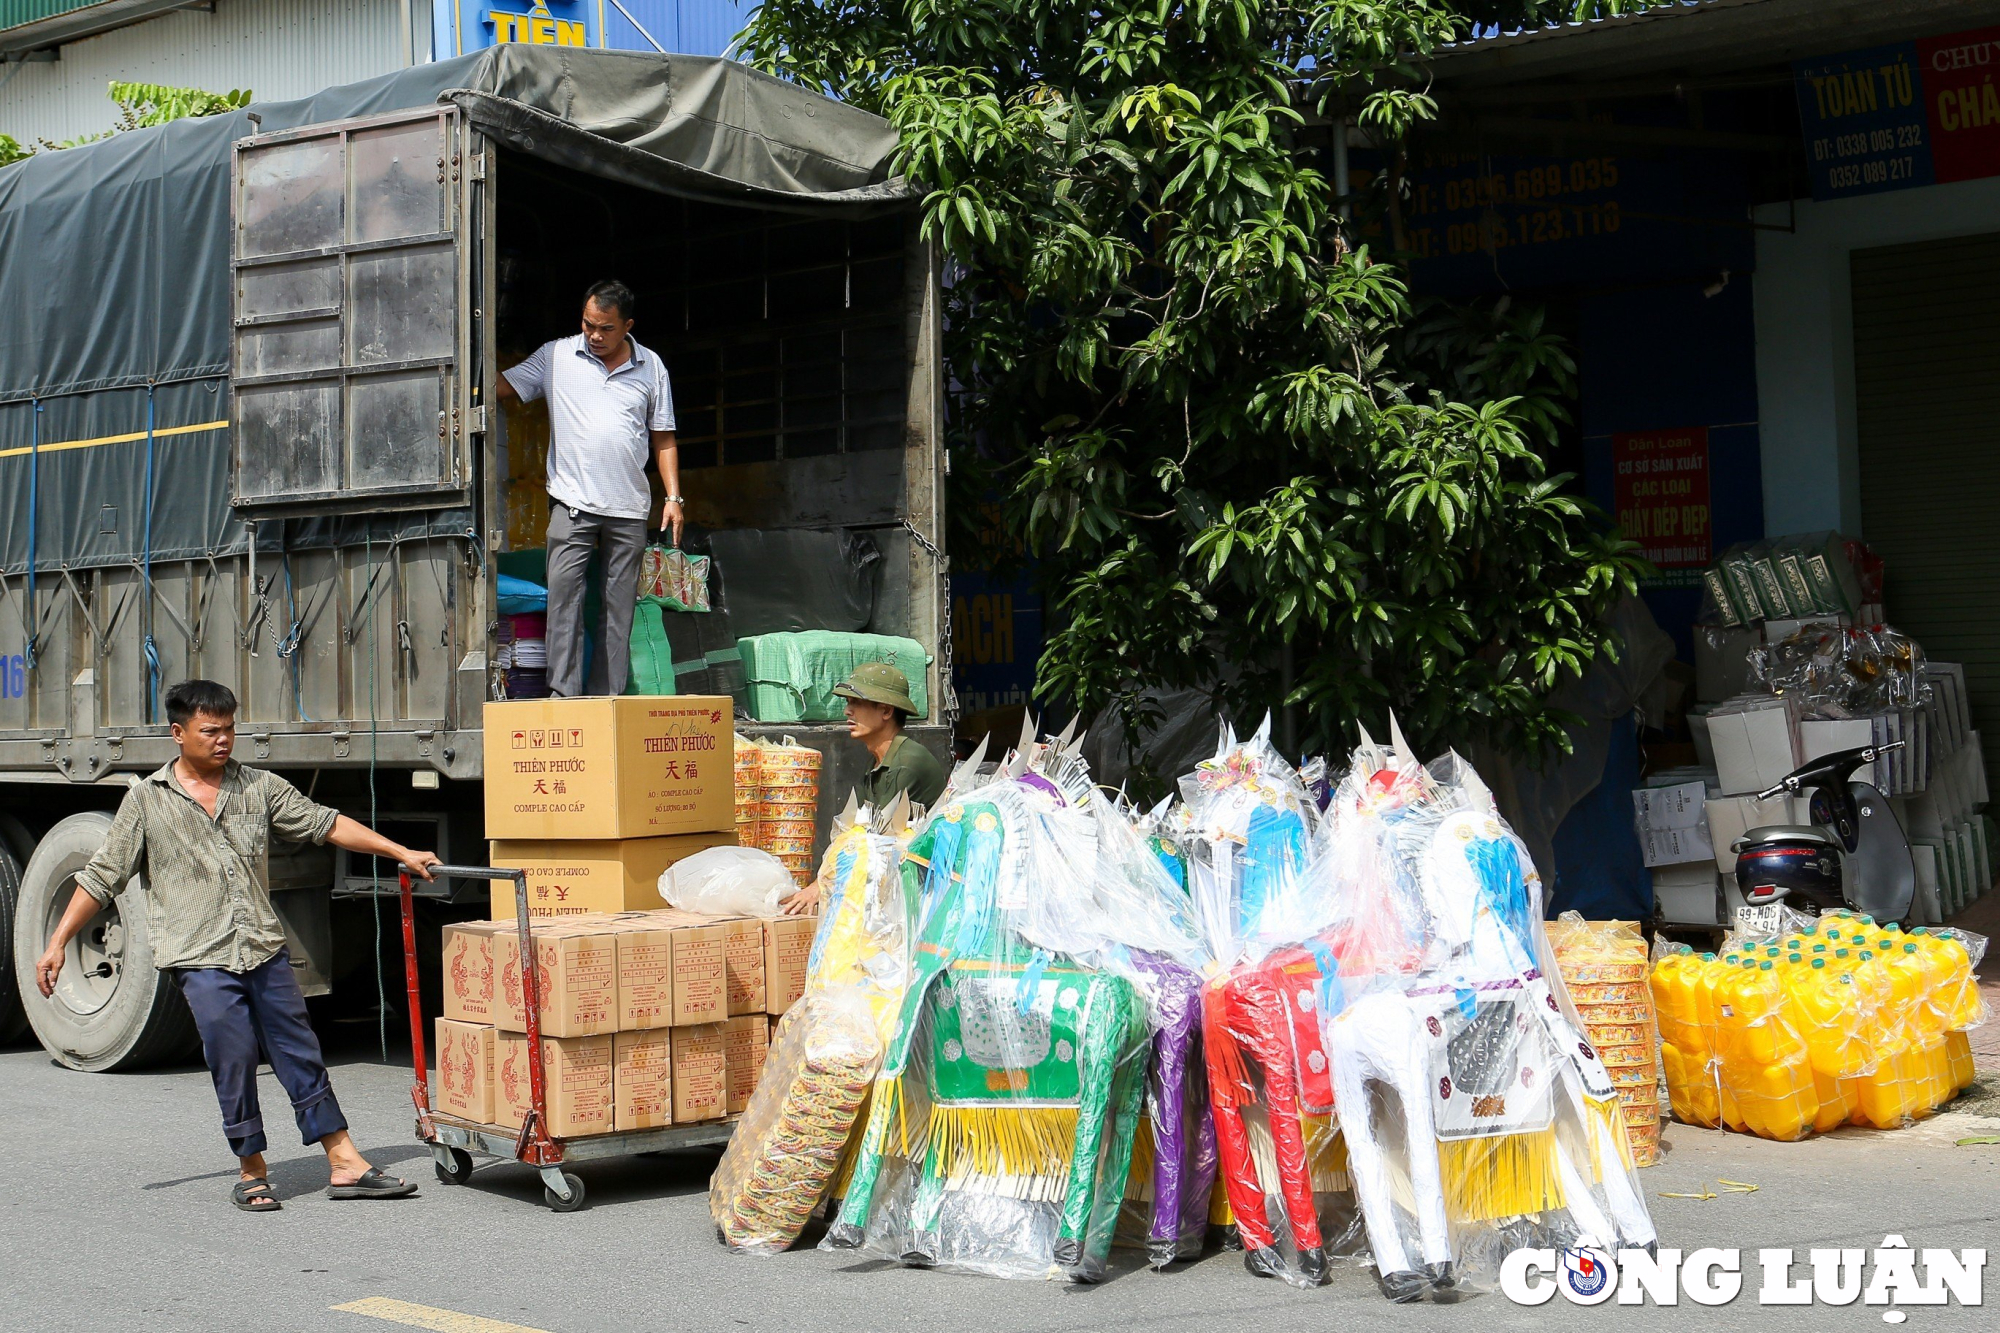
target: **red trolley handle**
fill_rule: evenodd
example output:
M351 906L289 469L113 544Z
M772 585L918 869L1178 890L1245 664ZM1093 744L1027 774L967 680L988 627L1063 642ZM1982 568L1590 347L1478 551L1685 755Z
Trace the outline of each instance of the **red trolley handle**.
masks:
M517 1158L535 1165L555 1164L561 1161L560 1151L546 1133L547 1114L542 1062L537 971L530 930L525 875L522 870L436 864L429 867L433 879L509 880L514 883L522 965L527 1033L532 1055L530 1066L532 1106L517 1143ZM411 1029L414 1079L410 1092L417 1112L419 1138L427 1143L436 1140L430 1114L426 1043L420 998L411 877L408 867L399 866L399 892L405 961L405 976Z

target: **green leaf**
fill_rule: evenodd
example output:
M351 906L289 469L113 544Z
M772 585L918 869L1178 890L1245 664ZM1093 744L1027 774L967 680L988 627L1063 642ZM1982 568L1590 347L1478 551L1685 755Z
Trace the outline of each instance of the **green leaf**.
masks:
M1562 752L1567 736L1548 693L1613 645L1601 625L1640 569L1630 544L1604 532L1575 479L1553 475L1546 462L1574 415L1576 360L1535 301L1451 303L1414 295L1399 261L1362 242L1384 226L1380 182L1362 191L1344 228L1326 175L1290 141L1304 114L1357 116L1385 146L1436 114L1425 58L1464 32L1465 9L1409 0L1276 7L1254 0L1071 7L1004 0L972 7L825 5L822 0L766 0L749 11L739 49L753 65L885 117L898 137L893 169L923 190L922 236L945 251L936 315L953 568L1011 568L1032 555L1052 606L1036 682L1117 725L1144 715L1153 688L1208 690L1237 718L1290 706L1304 747L1335 752L1393 706L1424 753L1484 742L1525 759ZM864 351L898 341L899 289L853 283L836 331Z

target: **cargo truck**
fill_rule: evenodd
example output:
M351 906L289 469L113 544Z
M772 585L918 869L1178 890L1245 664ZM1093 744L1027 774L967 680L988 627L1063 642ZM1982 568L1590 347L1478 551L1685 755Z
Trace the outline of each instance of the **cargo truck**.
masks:
M175 756L159 701L174 680L200 675L227 682L240 696L238 758L448 861L484 863L481 707L504 693L496 581L542 544L548 426L541 408L498 410L495 373L546 340L575 332L584 288L614 275L639 292L637 336L665 357L676 389L683 482L693 526L717 540L720 593L798 628L861 628L915 640L927 654L927 712L912 732L942 754L952 705L945 638L938 257L920 236L912 195L889 171L896 136L883 120L724 60L511 45L282 103L127 133L0 169L0 932L0 1040L27 1027L64 1064L97 1071L180 1058L195 1046L185 1007L152 966L138 881L78 939L53 1000L33 992L33 962L130 781ZM379 967L375 894L394 891L394 868L310 845L272 849L273 889L304 990L315 995ZM836 725L782 727L828 752L821 830L866 759ZM847 624L814 623L819 604L839 603Z

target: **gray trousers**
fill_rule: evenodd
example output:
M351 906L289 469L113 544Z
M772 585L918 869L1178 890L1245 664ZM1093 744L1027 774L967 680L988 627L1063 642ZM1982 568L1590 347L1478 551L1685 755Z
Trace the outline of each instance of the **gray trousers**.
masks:
M548 682L553 695L565 697L620 695L628 682L630 663L629 646L646 535L646 520L608 517L576 510L552 498L546 545L549 602L547 616ZM604 574L601 611L595 630L596 649L586 684L584 613L586 574L593 555L602 553Z

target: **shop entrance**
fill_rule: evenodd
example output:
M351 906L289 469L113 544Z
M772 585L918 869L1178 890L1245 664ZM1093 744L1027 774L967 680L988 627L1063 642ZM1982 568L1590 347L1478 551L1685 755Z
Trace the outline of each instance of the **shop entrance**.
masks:
M1974 723L1987 739L2000 734L2000 507L2000 233L1855 251L1851 257L1857 417L1863 537L1886 563L1894 622L1936 659L1964 663ZM1988 744L1989 782L2000 748Z

